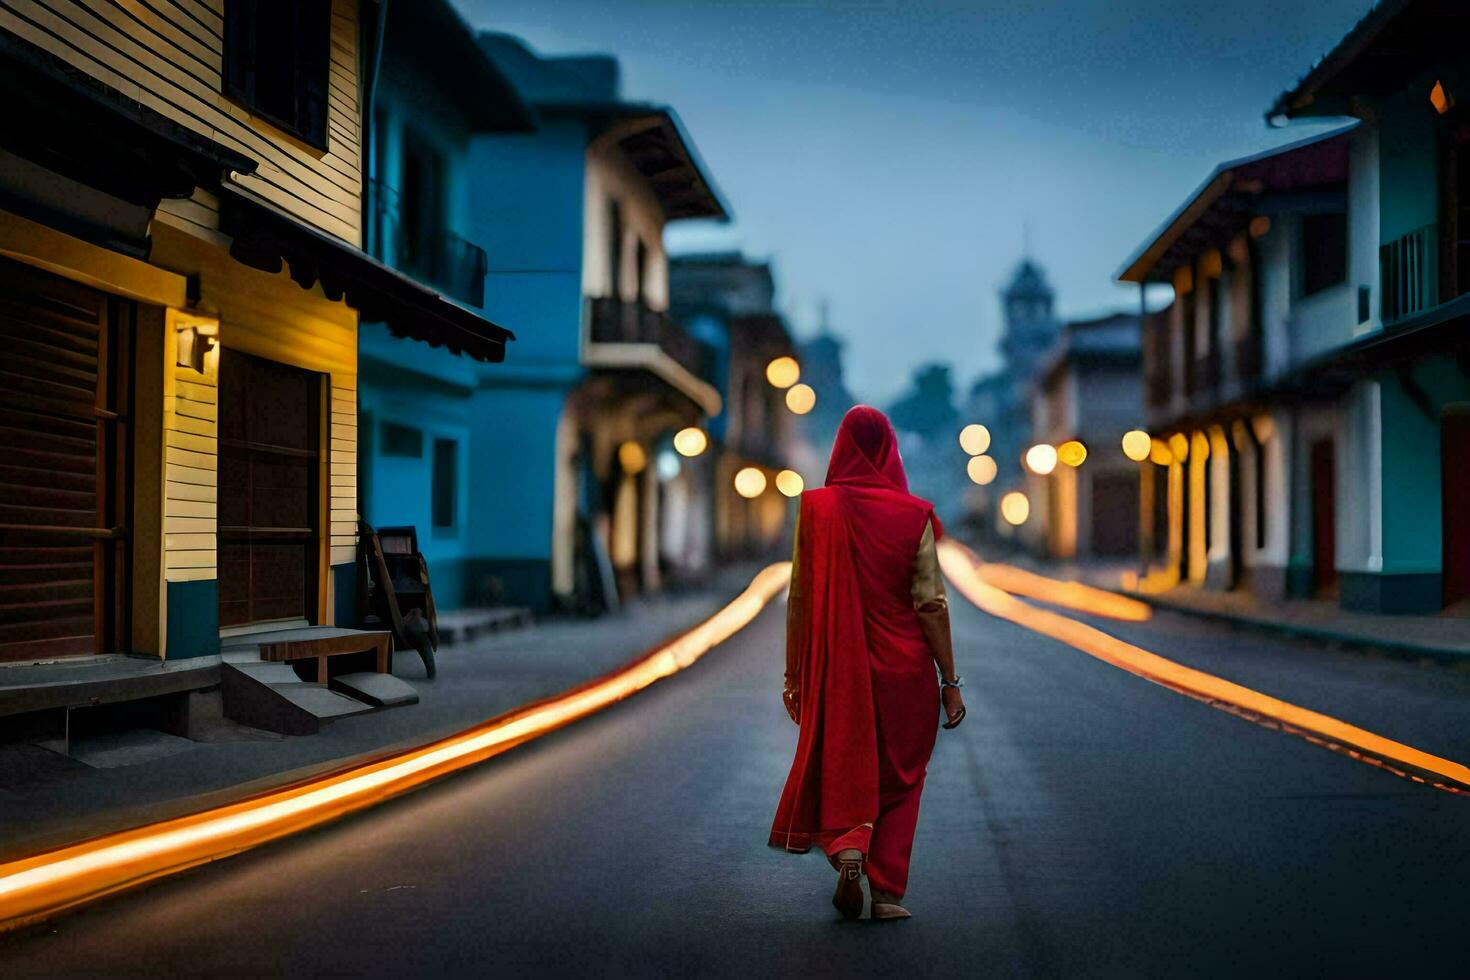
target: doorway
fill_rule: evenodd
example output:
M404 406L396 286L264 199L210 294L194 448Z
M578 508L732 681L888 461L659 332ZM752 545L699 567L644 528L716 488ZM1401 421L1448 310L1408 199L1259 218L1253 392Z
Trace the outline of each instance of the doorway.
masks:
M1309 486L1312 504L1312 588L1314 596L1328 598L1337 595L1337 574L1335 560L1335 457L1333 441L1329 438L1313 441L1310 450L1310 477Z
M1443 604L1446 610L1458 615L1470 616L1470 506L1466 502L1470 495L1470 403L1457 403L1446 406L1442 415L1441 436L1441 471Z
M276 621L317 621L320 556L321 405L322 375L227 349L221 352L219 371L219 471L218 534L219 558L219 621L222 628Z

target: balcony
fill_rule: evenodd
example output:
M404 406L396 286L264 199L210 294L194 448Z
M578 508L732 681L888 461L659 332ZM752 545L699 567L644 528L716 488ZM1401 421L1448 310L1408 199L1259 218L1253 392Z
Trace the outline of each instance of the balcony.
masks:
M1381 316L1383 325L1388 326L1438 304L1438 226L1432 223L1380 246Z
M628 302L605 298L592 298L590 302L590 339L596 343L623 344L642 344L655 346L676 363L702 381L709 382L713 377L713 351L705 344L690 336L665 313L652 310L640 302Z
M484 303L484 286L487 270L487 256L483 249L453 233L439 228L412 229L401 220L397 189L377 181L371 181L373 252L375 256L402 272L468 306L482 307Z

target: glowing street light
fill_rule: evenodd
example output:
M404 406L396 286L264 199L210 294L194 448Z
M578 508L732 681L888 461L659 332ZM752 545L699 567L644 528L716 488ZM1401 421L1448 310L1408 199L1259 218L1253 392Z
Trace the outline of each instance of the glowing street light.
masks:
M1024 493L1014 490L1003 497L1001 503L1001 515L1011 526L1020 526L1028 519L1030 507L1028 499Z
M705 432L697 427L691 426L680 430L673 438L673 444L676 451L681 455L687 457L695 457L701 455L708 446L708 438Z
M1085 460L1087 456L1087 450L1084 444L1077 440L1070 440L1057 447L1057 458L1061 463L1074 468L1080 466Z
M784 469L777 474L775 481L778 491L786 497L798 497L804 489L804 480L800 474L790 469Z
M624 472L630 475L635 475L641 472L647 465L648 460L646 452L640 444L632 440L621 443L617 452L619 462Z
M769 383L779 389L788 389L800 379L800 367L795 358L788 356L781 356L770 361L766 369L766 376Z
M1124 434L1121 444L1123 452L1127 458L1135 462L1141 462L1149 458L1152 448L1152 441L1148 433L1142 430L1134 429Z
M1043 443L1032 446L1025 454L1025 464L1035 474L1045 476L1051 473L1056 467L1058 460L1057 450L1051 445Z
M798 415L804 415L812 411L815 405L816 397L814 390L808 384L800 383L792 386L788 389L785 398L786 404L789 410Z
M990 484L995 478L997 474L997 465L994 459L987 455L976 455L970 459L967 465L967 472L969 477L975 484L984 486Z
M744 498L751 499L758 497L766 490L767 480L765 473L757 467L745 467L736 473L734 479L734 487L737 493Z
M991 443L991 435L987 427L978 423L973 423L964 427L959 434L959 442L963 450L971 456L979 456L986 453Z
M1160 439L1155 438L1150 440L1151 444L1149 458L1152 463L1161 466L1170 466L1173 461L1173 454L1167 443Z
M1182 433L1175 433L1168 438L1168 447L1174 459L1183 462L1187 460L1190 449L1189 439Z

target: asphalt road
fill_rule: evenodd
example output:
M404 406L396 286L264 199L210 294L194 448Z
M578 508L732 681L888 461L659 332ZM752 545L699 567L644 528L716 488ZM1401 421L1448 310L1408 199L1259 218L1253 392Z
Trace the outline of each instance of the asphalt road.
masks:
M819 855L790 856L763 846L796 733L780 708L781 605L690 670L597 717L360 817L102 903L0 944L0 975L66 974L691 975L1124 976L1464 974L1464 906L1470 875L1470 800L1436 791L1206 706L974 610L955 596L955 632L971 712L959 730L941 733L921 814L905 923L840 922L829 903L834 876ZM1169 655L1331 712L1337 697L1354 723L1437 739L1428 749L1470 760L1470 723L1460 721L1470 678L1451 672L1372 661L1161 619L1127 638Z

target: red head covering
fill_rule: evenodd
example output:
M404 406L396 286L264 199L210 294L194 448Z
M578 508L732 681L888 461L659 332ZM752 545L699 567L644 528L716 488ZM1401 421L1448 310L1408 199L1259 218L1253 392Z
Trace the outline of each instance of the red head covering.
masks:
M826 479L827 486L841 485L878 487L908 493L909 489L894 430L884 414L871 406L859 405L849 410L842 421L834 443Z

